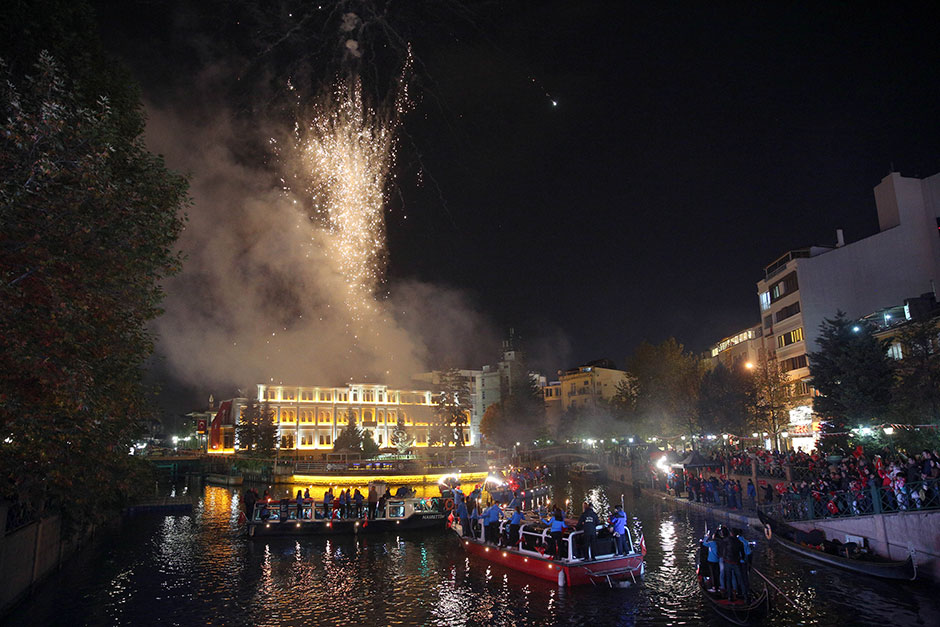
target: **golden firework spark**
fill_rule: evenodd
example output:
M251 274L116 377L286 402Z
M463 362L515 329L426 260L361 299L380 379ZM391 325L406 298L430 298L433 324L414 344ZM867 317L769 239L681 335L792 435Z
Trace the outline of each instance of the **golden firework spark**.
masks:
M325 223L330 235L327 253L336 263L346 285L345 302L355 320L361 321L366 312L373 309L375 290L384 279L386 245L384 211L386 185L394 158L394 115L381 115L363 103L361 86L356 79L339 85L316 108L310 124L296 128L305 173L309 178L309 189L317 216Z

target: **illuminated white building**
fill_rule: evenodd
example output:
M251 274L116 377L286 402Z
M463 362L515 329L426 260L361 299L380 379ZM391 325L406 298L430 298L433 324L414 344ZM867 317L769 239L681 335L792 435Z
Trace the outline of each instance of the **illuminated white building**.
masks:
M406 430L414 439L416 447L428 447L431 428L435 422L436 396L431 390L398 390L375 384L351 384L345 387L293 386L258 384L257 401L268 405L272 412L281 449L295 449L299 451L332 450L335 439L344 428L353 423L362 429L371 431L374 441L382 448L390 448L392 434L400 416L404 419ZM240 417L245 413L247 398L233 399L233 414ZM465 440L469 441L469 433L465 431Z

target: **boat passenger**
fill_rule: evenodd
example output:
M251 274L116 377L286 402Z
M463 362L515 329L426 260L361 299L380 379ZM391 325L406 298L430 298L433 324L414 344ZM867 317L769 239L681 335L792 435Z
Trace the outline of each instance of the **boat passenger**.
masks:
M477 505L474 505L472 513L470 517L472 523L470 528L471 530L470 537L476 538L476 529L479 522L483 517L481 514Z
M732 599L732 590L743 596L741 561L744 557L744 552L740 541L725 528L723 528L719 544L720 570L722 570L722 584L727 598ZM737 589L734 588L737 583Z
M466 505L462 496L460 496L455 510L455 515L459 520L464 537L471 537L470 520Z
M745 600L750 596L749 581L749 572L752 556L752 550L750 544L744 536L742 530L736 528L732 530L734 536L742 543L743 555L741 562L741 571L740 584Z
M510 502L508 506L510 510L513 510L522 507L522 501L518 491L513 491L513 497Z
M554 559L562 559L562 540L564 529L566 527L563 514L561 510L556 508L553 516L550 520L541 519L543 523L549 526L549 531L551 540L551 544L548 549Z
M522 507L516 506L510 520L508 536L508 546L514 548L518 548L519 538L519 532L521 524L524 518L521 508Z
M296 519L299 520L302 518L303 511L302 513L303 496L302 491L298 489L296 497Z
M350 500L349 493L348 489L341 491L339 498L340 510L340 516L343 518L349 518L349 510Z
M385 516L386 503L391 494L387 491L381 495L378 500L378 509L376 513L376 518Z
M616 505L615 510L610 519L610 525L615 541L617 554L623 555L627 555L626 538L626 523L627 521L625 513L620 505Z
M353 500L355 508L355 518L362 518L363 507L363 503L364 499L361 493L357 487L354 493Z
M323 507L323 518L330 518L330 511L332 507L334 498L332 491L332 488L328 488L324 494Z
M368 515L368 519L374 519L376 516L376 510L379 497L376 490L374 485L370 485L369 492L367 497Z
M309 488L306 488L304 491L304 499L310 499L310 495Z
M494 544L499 544L499 521L502 516L502 512L498 503L492 503L486 512L486 540Z
M701 544L708 549L707 563L708 573L711 585L709 592L716 592L720 584L719 579L719 565L718 544L714 536L714 532L710 532L706 537L705 541Z
M595 553L596 527L599 522L599 518L589 502L583 502L583 512L578 521L576 528L582 531L581 549L583 558L589 561L596 559Z

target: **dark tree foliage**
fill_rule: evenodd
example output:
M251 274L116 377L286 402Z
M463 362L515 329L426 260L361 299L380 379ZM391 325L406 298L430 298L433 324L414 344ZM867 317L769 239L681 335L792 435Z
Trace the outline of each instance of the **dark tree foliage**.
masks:
M379 451L379 446L374 439L374 434L372 430L366 430L363 432L362 447L362 451L364 459L371 459L378 455Z
M241 415L238 420L235 430L239 451L249 454L254 451L259 438L259 434L261 418L261 407L257 399L249 398Z
M813 377L813 386L820 395L814 399L814 410L825 418L823 422L823 434L844 432L847 426L866 425L883 420L889 406L893 381L892 365L887 355L884 343L875 338L867 325L848 320L843 312L839 311L834 319L826 319L820 326L820 335L817 341L818 351L809 354L810 369Z
M527 375L508 387L506 396L488 408L481 420L481 432L489 444L507 448L512 446L518 441L532 441L549 435L545 419L544 400L540 386Z
M145 122L136 89L115 64L101 56L89 10L82 2L12 2L0 7L0 58L7 60L2 70L0 152L0 404L0 489L3 497L16 500L36 512L61 511L73 528L107 517L141 486L143 468L127 452L153 413L150 396L142 382L143 366L154 346L146 324L160 314L161 280L178 270L180 262L172 247L180 231L187 190L186 180L168 171L160 158L146 151L141 134Z
M269 457L274 454L277 442L277 427L274 422L274 411L270 406L269 402L265 401L260 408L260 412L257 433L256 449L259 455L263 457Z
M940 423L940 338L936 319L909 324L896 339L904 356L895 363L896 379L893 397L895 408L896 421L917 424L925 422Z
M701 360L673 338L669 338L657 346L645 342L640 345L629 361L628 371L636 378L637 392L636 404L637 422L632 429L644 435L662 435L697 434L699 430L697 415L697 402L703 370Z
M719 362L713 369L705 373L702 380L698 402L698 413L700 425L704 431L712 433L731 433L741 435L748 431L749 422L756 402L753 376L739 369L729 369Z
M435 412L438 429L433 430L439 435L434 440L447 444L454 441L457 447L464 447L464 430L469 421L469 416L471 405L469 387L466 380L457 369L450 368L441 373L437 393L437 406Z

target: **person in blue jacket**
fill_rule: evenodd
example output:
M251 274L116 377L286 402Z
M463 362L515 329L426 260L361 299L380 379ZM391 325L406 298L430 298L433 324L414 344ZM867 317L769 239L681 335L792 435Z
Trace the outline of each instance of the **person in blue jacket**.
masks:
M609 523L613 530L616 545L617 553L623 555L627 555L626 534L626 524L627 520L626 515L621 506L617 505L610 519Z
M551 541L548 552L550 552L554 559L561 559L563 546L562 542L563 532L566 527L563 515L560 509L556 509L553 515L549 520L541 519L543 523L549 526L549 530Z
M710 578L710 591L717 591L719 584L719 565L718 544L712 531L701 544L708 549L707 563L700 566L707 566L707 571Z
M514 510L522 506L522 499L521 499L518 491L515 491L511 500L508 506L509 510Z
M502 512L499 504L494 502L488 509L486 514L487 518L487 536L486 541L499 545L499 521L502 516Z
M520 507L516 507L514 510L510 519L507 546L514 548L516 549L519 541L519 535L520 527L524 518L523 514Z
M478 527L479 522L483 517L479 510L479 506L475 504L472 513L470 517L471 521L470 533L470 537L476 538L476 530Z
M456 510L455 511L455 515L459 521L464 536L466 537L470 536L470 520L466 505L462 496L458 498Z

